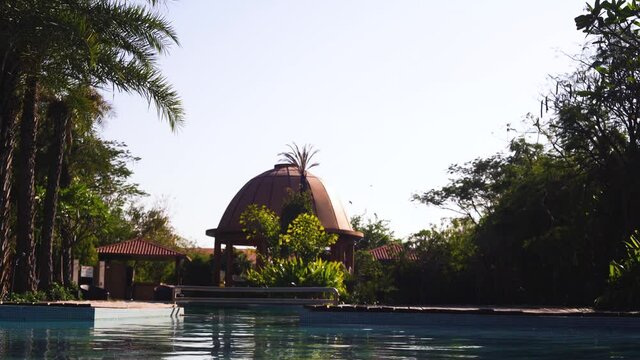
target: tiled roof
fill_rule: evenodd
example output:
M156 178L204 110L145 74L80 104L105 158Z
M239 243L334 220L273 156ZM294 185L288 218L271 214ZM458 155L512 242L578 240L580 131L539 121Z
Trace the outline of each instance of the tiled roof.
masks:
M393 260L399 259L401 254L404 252L407 259L412 261L419 260L415 252L410 250L405 252L404 247L400 244L394 243L385 245L369 250L373 257L378 261Z
M186 255L168 248L161 246L140 238L135 238L130 240L118 243L103 246L96 249L99 255L112 255L135 256L168 257L186 257Z

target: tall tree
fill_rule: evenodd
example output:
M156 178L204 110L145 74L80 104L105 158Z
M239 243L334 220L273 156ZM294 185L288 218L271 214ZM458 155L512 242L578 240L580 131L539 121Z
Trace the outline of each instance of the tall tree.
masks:
M10 218L11 179L13 171L14 141L16 118L19 111L19 97L18 90L20 83L22 68L20 60L20 49L23 43L25 32L20 30L30 27L25 26L26 21L18 4L12 4L3 1L0 5L0 56L1 60L0 65L0 295L4 295L8 291L10 270Z
M624 255L625 251L623 244L636 229L640 228L640 107L637 102L640 97L640 30L637 25L640 20L640 4L636 1L613 0L609 1L599 1L587 6L586 13L574 19L578 28L587 34L587 51L575 72L567 76L558 78L556 92L550 95L552 105L549 118L539 124L541 131L547 135L556 150L563 157L576 159L582 172L589 175L601 187L596 210L603 220L601 232L608 235L600 241L601 271L607 271L609 259Z
M37 74L29 74L25 82L25 91L22 99L23 105L19 132L20 146L18 154L17 195L17 229L15 271L14 277L15 281L13 290L18 293L35 290L37 282L35 262L34 216L35 206L35 171L36 137L38 125L37 107L39 90Z
M350 222L354 230L362 232L364 236L362 239L356 240L355 247L358 250L368 250L399 241L395 236L393 231L390 228L388 220L380 219L374 213L374 218L365 218L364 215L358 215L351 217Z

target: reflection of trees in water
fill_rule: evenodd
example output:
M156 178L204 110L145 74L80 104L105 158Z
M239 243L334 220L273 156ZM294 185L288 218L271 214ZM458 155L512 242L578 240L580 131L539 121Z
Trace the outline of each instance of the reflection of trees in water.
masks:
M27 328L25 324L12 327L0 322L0 359L46 358L53 359L84 358L179 358L185 356L242 359L252 358L265 359L316 359L343 358L424 357L430 354L478 355L478 349L467 345L478 345L470 340L456 341L457 331L441 334L440 338L433 339L431 334L414 334L415 330L383 329L368 330L351 327L322 327L300 326L297 313L289 311L275 312L271 310L206 309L200 313L189 313L183 321L143 319L146 323L101 322L92 327L90 323L70 323L44 324L37 328Z
M339 330L331 328L307 328L298 326L298 316L290 312L275 314L271 311L243 311L235 309L220 309L210 313L207 327L211 332L212 341L210 354L215 358L302 359L353 358L363 354L376 355L376 343L367 341L363 342L361 336L368 336L361 332L356 336L352 333L345 334ZM354 353L356 345L357 341L358 355Z
M183 323L174 319L158 318L150 318L148 319L136 319L129 322L122 322L106 321L99 323L93 329L89 343L95 348L97 347L107 355L113 356L119 354L129 358L160 357L175 354L174 339L183 333Z
M183 321L156 320L149 319L144 323L127 323L112 321L97 322L93 327L91 323L70 323L14 324L0 323L0 359L11 358L19 359L26 358L116 358L122 357L139 358L177 356L211 356L217 358L261 358L302 359L353 358L356 347L359 355L364 351L374 356L379 349L374 342L362 341L365 334L360 332L354 339L354 333L332 328L308 328L299 326L297 314L285 311L281 312L231 309L206 310L201 313L188 315ZM27 326L39 326L34 329Z

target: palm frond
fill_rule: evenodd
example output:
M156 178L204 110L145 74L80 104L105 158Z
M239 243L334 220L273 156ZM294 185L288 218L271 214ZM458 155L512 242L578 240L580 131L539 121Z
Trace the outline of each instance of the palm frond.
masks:
M300 147L294 142L290 144L285 145L289 148L289 151L284 152L277 154L281 157L280 160L286 163L294 166L298 169L303 177L309 169L319 165L319 163L315 162L311 163L311 159L320 151L318 149L314 149L312 144L306 144Z

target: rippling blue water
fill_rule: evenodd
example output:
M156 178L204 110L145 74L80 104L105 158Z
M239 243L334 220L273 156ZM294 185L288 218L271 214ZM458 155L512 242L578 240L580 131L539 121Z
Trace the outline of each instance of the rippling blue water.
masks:
M640 359L640 333L635 330L606 329L536 328L499 326L485 327L462 326L414 327L337 326L333 327L300 326L298 312L289 310L259 309L223 309L187 308L185 318L178 320L161 319L130 322L109 321L93 324L81 323L0 323L0 358L7 359L39 358L62 359L120 359L125 358L208 359L212 358L239 359L446 359L452 358L507 359Z

